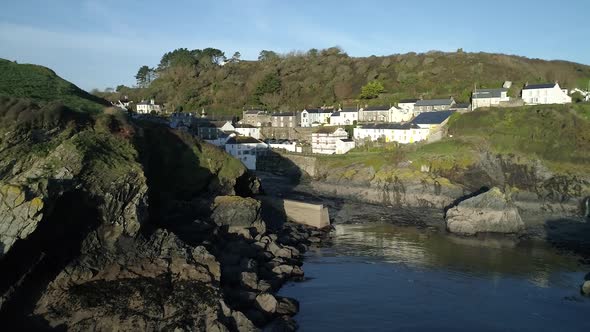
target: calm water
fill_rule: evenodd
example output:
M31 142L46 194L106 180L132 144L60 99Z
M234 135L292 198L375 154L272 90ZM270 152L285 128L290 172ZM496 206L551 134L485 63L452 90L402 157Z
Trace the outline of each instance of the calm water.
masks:
M307 281L285 285L279 294L296 298L300 301L302 311L295 317L302 331L403 331L408 330L471 331L590 331L590 300L579 295L579 286L590 266L580 266L576 257L561 255L553 249L541 243L518 243L504 239L472 239L458 238L431 231L383 225L340 225L336 227L333 246L310 252L304 266Z

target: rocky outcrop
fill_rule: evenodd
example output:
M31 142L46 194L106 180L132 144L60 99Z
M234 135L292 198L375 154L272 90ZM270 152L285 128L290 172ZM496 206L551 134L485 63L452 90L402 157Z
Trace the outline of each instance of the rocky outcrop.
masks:
M251 198L236 196L217 196L214 200L213 204L211 208L212 212L211 218L219 227L226 228L231 233L238 233L247 236L262 234L265 232L265 224L261 218L261 203L255 199Z
M453 233L468 235L473 235L479 233L518 233L523 231L525 227L523 222L516 207L499 188L495 187L488 191L462 201L447 210L445 218L447 230Z

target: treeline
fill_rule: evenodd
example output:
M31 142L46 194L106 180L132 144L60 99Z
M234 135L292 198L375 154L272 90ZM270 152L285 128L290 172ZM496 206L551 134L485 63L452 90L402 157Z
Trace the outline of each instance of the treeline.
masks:
M501 54L454 52L438 52L397 54L388 56L350 57L339 47L331 47L323 50L313 49L303 52L293 52L281 54L268 50L261 51L257 61L243 61L238 51L228 58L223 51L213 48L191 50L182 48L164 54L159 64L153 67L146 65L138 69L136 88L121 86L100 95L112 100L125 95L134 100L154 98L172 111L195 111L205 108L208 112L239 113L245 108L261 108L271 110L290 110L327 105L357 105L392 104L404 98L444 98L452 96L459 102L467 102L475 85L479 88L500 87L505 80L514 82L510 94L516 96L524 84L557 81L565 88L586 87L590 76L590 66L564 61L548 61Z

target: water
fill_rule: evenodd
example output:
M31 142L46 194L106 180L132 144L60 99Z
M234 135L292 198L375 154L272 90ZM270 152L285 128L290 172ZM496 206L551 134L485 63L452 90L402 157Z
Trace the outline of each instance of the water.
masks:
M405 331L409 330L472 331L590 331L590 300L579 295L579 286L590 267L580 265L577 257L561 254L543 243L521 242L504 238L470 239L449 236L443 233L407 227L368 225L336 225L333 246L309 252L304 265L307 281L285 285L279 294L299 299L302 311L295 317L302 331Z

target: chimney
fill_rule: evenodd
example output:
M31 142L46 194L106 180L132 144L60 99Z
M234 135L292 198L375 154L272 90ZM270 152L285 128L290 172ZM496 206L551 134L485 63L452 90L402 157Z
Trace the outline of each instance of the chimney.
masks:
M155 100L154 99L150 99L150 103L153 105L155 105Z

